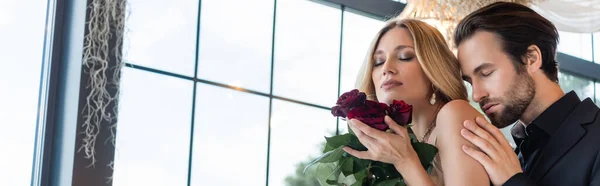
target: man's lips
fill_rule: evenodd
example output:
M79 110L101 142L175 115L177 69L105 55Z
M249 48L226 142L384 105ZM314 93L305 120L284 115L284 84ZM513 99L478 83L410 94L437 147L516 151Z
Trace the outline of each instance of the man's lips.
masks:
M496 103L488 103L481 107L483 111L487 114L489 114L488 112L492 111L493 109L491 108L495 108L495 106L499 104Z

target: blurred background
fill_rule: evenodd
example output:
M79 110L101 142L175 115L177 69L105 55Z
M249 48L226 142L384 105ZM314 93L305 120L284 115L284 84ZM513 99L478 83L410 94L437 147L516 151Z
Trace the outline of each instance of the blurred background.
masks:
M89 10L84 9L93 1L55 0L0 0L0 128L0 185L113 185L118 186L141 185L224 185L317 186L316 179L301 173L306 163L320 154L325 137L347 131L345 123L330 115L329 108L334 105L339 94L353 89L356 75L372 39L387 19L402 12L409 2L385 0L173 0L128 0L123 44L117 46L123 53L118 105L112 105L118 112L114 145L106 141L106 132L100 133L96 147L98 161L91 168L80 150L82 107L90 82L81 63L81 53ZM597 28L600 8L597 2L587 1L594 4L569 4L588 8L571 10L589 13L587 22L569 21L582 27L558 23L560 38L558 60L560 65L559 82L565 92L573 90L583 99L588 97L597 103L600 99L600 32ZM544 15L556 15L555 5L567 2L547 0L530 6Z

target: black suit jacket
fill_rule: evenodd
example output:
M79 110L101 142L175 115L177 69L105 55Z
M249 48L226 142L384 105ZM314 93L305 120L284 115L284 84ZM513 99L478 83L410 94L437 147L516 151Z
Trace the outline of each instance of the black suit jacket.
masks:
M528 170L524 170L527 175L521 174L515 175L503 185L510 186L559 185L572 186L587 185L600 185L600 109L588 98L579 103L575 108L560 125L555 135L550 138L547 145L540 155L536 163Z

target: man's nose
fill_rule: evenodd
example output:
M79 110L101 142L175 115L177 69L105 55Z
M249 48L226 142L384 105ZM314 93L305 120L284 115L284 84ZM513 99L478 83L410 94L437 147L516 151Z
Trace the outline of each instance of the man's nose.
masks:
M481 102L482 99L488 96L487 90L486 92L482 87L483 86L478 85L477 83L473 83L472 86L472 97L473 101L478 103Z

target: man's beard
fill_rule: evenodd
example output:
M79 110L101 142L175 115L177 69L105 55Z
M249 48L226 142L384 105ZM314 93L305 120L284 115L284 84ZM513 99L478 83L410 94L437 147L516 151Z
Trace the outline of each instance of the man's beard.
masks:
M514 123L521 117L525 110L530 104L536 92L535 89L535 83L531 77L526 73L522 73L517 75L516 80L510 87L507 93L503 97L499 98L484 98L480 103L480 107L482 107L488 103L498 103L504 105L504 109L499 112L501 113L494 113L487 115L492 122L492 124L499 128L503 128L508 126Z

